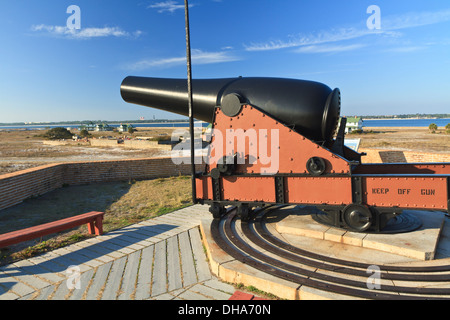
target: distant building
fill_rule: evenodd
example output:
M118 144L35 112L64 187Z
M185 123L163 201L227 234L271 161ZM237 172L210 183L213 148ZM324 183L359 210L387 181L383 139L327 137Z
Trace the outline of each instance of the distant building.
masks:
M130 124L120 124L118 128L118 131L121 132L128 132L129 128L133 128L134 130L134 127Z
M97 123L89 122L91 123L81 125L79 128L79 131L85 130L90 131L98 131L96 132L105 131L111 131L114 129L105 123Z
M91 122L87 124L84 124L80 125L79 130L80 131L84 130L91 131L95 131L96 129L96 124L92 122Z
M97 124L95 130L96 131L111 131L114 129L107 124L103 123L100 124Z
M347 117L347 121L345 131L345 133L349 133L356 130L362 130L363 128L363 121L361 117Z

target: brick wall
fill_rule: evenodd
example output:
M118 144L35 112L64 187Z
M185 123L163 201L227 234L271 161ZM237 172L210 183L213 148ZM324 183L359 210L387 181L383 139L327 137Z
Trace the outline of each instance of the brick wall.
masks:
M0 210L14 205L20 203L25 199L42 194L46 193L62 186L64 182L63 174L64 166L60 164L53 164L20 171L12 173L6 174L0 176Z
M164 158L134 159L130 160L82 162L60 163L42 166L7 174L0 175L0 210L20 203L25 199L36 196L41 195L66 185L74 185L87 184L96 182L123 181L132 179L137 180L183 175L191 174L191 166L187 164L175 165L171 158ZM197 165L197 171L203 170L203 165Z
M172 145L166 145L160 144L156 141L138 140L125 140L122 144L118 144L116 140L97 139L93 139L89 141L91 146L106 147L118 147L134 149L155 149L172 150Z

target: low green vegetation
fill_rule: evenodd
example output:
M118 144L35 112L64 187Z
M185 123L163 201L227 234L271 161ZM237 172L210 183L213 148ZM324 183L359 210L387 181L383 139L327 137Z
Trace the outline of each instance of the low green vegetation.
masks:
M439 128L438 127L435 123L431 123L428 128L431 134L432 133L440 133L443 131L438 131ZM444 128L444 133L446 134L450 134L450 123L448 123Z
M79 136L83 138L90 138L92 137L92 133L91 135L88 130L84 129L82 131L81 129Z
M56 127L49 130L42 136L43 138L51 140L71 139L72 139L73 135L70 131L65 128L60 127Z
M438 129L438 126L434 123L433 123L429 125L429 130L431 133L435 133Z
M268 299L273 300L282 300L278 297L270 293L260 290L252 285L248 286L243 285L245 284L239 283L235 285L236 289L243 291L246 291L258 296Z

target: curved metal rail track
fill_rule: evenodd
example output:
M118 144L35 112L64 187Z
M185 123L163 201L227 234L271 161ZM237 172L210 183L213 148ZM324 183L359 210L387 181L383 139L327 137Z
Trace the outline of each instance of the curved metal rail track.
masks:
M348 296L369 299L450 299L450 288L438 287L450 283L450 265L430 266L379 266L379 277L383 281L379 289L368 289L367 279L372 274L367 272L372 265L325 256L290 245L277 238L265 228L265 218L268 213L280 207L270 207L259 210L253 222L240 222L240 228L245 239L240 236L236 226L236 210L232 208L222 220L215 219L211 226L211 232L216 243L226 252L236 260L276 277L293 282L299 285ZM396 280L401 281L399 285L389 284ZM425 288L423 282L427 282Z

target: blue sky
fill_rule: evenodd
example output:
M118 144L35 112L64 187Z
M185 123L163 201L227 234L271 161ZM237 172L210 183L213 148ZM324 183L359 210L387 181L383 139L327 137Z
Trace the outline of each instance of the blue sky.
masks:
M190 0L191 38L194 78L207 78L245 76L285 77L318 81L342 89L342 115L371 115L417 113L450 113L450 3L446 0L415 1L359 0L334 1L328 0L304 1L298 0ZM124 103L120 96L120 84L127 75L175 78L186 78L185 51L184 2L179 0L134 1L64 0L30 0L12 1L0 0L0 122L28 122L78 120L123 120L163 118L173 119L179 116L153 109ZM77 5L81 11L81 30L67 29L67 7ZM371 4L380 7L381 29L370 30L366 23L372 14L366 11Z

